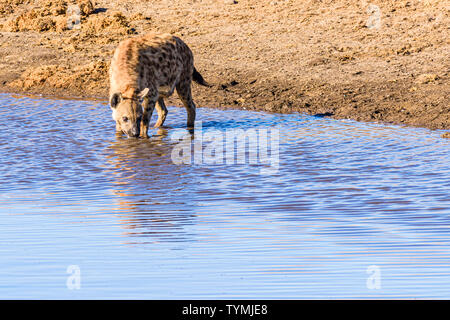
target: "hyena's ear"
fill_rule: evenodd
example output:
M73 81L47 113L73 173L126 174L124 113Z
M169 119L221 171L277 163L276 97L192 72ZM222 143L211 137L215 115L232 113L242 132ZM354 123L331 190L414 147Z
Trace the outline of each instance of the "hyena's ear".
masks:
M119 93L114 93L111 98L110 103L111 108L116 108L119 103L120 103L122 99L122 95L119 91Z
M149 92L149 88L146 88L142 90L138 95L138 97L142 100L147 97Z

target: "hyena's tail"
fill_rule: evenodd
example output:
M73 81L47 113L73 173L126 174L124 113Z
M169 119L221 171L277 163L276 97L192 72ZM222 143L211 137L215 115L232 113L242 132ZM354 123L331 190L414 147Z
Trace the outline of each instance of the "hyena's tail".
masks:
M212 87L212 85L211 85L205 81L201 74L194 68L193 73L193 80L197 83L203 86L210 87Z

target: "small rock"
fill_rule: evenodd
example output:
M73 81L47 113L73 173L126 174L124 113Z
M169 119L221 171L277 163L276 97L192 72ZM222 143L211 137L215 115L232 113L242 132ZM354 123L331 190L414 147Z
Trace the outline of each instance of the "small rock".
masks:
M94 7L93 3L89 0L78 0L77 3L83 16L87 16L93 13L94 11Z
M224 0L225 4L230 4L228 5L236 4L239 2L235 0Z
M430 83L435 81L439 79L438 75L434 74L426 73L428 74L423 74L418 76L416 80L416 83L423 84Z

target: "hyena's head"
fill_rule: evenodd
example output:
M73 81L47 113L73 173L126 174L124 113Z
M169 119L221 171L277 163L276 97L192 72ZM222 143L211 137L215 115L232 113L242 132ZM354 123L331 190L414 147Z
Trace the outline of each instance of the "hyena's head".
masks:
M146 99L148 93L148 89L144 89L143 91L138 94L134 94L130 97L125 97L119 92L112 95L110 99L110 104L112 111L112 117L116 122L116 130L121 131L129 137L139 137L140 133L140 128L143 112L144 104L147 102Z

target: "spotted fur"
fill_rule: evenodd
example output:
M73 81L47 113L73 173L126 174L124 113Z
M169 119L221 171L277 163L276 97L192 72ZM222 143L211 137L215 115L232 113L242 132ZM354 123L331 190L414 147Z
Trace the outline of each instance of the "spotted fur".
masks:
M155 106L159 117L154 127L159 127L163 125L168 112L163 99L169 96L176 90L187 111L187 127L193 127L196 115L196 107L193 101L191 91L191 84L192 80L202 85L209 86L195 69L193 62L193 55L190 49L180 38L167 34L159 34L151 33L141 36L127 39L120 42L112 58L110 69L110 102L113 118L116 122L116 130L133 137L143 136L147 137L150 119Z

